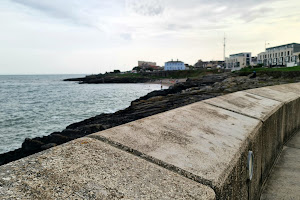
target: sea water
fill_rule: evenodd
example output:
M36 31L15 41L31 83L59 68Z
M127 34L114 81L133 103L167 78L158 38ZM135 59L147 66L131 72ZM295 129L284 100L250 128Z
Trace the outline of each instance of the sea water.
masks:
M56 131L61 131L67 126L73 123L104 113L111 113L128 107L132 101L154 90L159 90L161 85L153 84L79 84L76 82L64 82L63 79L81 77L84 75L2 75L0 78L0 153L4 153L21 147L21 145L25 138L31 138L44 136Z

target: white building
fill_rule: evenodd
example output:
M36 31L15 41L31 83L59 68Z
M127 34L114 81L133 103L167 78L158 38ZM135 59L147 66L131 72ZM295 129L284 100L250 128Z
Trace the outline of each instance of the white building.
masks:
M288 44L267 48L265 52L258 54L258 63L263 65L272 67L273 66L277 66L288 67L297 66L299 61L300 48L300 44L296 43L292 43Z
M235 54L230 55L230 57L225 59L225 63L226 69L231 69L229 70L234 71L242 69L242 68L250 66L251 62L251 53L249 52L245 52L241 53Z
M165 63L164 69L165 71L178 70L186 70L186 66L185 66L184 62L178 61L179 60L175 61L171 60L173 61L169 61Z

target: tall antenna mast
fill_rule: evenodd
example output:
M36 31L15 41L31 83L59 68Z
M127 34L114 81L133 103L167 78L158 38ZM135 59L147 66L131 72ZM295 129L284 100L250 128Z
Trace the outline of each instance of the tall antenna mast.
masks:
M225 32L224 34L224 53L223 58L224 56L224 63L225 61L225 53L226 45L226 41Z

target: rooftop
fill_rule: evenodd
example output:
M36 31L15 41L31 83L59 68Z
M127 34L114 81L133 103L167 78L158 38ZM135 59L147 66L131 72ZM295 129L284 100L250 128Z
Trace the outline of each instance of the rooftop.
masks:
M241 52L243 53L232 54L229 56L244 56L244 54L251 54L251 52Z
M266 50L271 50L272 49L279 48L291 45L300 45L299 43L288 43L290 44L281 45L273 47L266 48Z
M171 60L173 61L169 61L165 63L183 63L183 62L178 60L176 61L175 61Z

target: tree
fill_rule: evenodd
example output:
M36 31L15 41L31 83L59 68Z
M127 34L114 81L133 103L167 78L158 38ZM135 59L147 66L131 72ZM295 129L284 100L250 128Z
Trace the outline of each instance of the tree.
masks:
M135 70L138 72L141 70L141 67L137 66L132 69Z
M121 73L121 71L119 70L114 70L113 73Z

